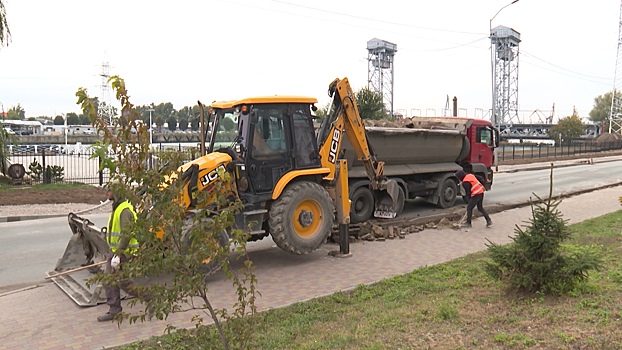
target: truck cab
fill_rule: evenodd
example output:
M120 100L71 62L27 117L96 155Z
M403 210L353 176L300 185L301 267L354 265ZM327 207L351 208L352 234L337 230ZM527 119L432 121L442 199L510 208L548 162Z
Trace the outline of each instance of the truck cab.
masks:
M477 174L483 177L486 181L485 186L488 191L492 185L493 173L492 168L495 163L495 148L499 146L499 132L489 121L480 119L473 119L471 124L467 129L465 142L469 143L468 148L463 146L463 151L469 149L465 157L460 159L459 164L468 172Z

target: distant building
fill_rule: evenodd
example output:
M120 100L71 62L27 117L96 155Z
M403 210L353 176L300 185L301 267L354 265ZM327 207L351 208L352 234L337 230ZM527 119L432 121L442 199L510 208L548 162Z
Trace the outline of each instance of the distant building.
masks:
M13 120L2 120L2 128L10 128L17 135L43 135L42 124L38 121Z

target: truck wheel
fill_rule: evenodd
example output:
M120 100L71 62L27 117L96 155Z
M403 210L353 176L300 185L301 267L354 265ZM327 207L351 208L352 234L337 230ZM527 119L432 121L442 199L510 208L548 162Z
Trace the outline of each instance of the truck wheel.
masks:
M201 234L203 238L218 240L209 245L214 248L214 251L223 247L228 247L229 243L229 237L225 229L216 234L207 235L203 236L202 233L210 229L213 225L213 220L209 219L201 220L194 220L194 215L190 215L184 219L184 223L182 229L182 246L186 249L192 246L195 240L193 235L193 231L198 234ZM198 268L200 272L206 275L209 275L220 270L223 261L225 257L221 256L219 257L206 257ZM200 227L196 231L194 227Z
M351 201L350 219L352 224L368 221L372 217L374 209L374 197L371 191L368 187L362 186L355 190L352 196Z
M273 239L278 246L285 251L294 254L301 255L309 253L319 248L330 234L333 222L334 205L327 191L320 185L312 182L302 181L288 185L280 197L272 204L269 214L269 228Z
M438 206L442 208L449 208L454 206L457 196L457 186L455 182L450 178L446 178L441 187L439 197Z

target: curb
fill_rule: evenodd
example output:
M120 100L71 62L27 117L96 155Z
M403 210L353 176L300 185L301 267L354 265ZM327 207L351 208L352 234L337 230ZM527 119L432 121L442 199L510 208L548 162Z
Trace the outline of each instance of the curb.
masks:
M40 215L16 216L0 217L0 223L14 222L30 220L43 219L62 217L69 215L69 213L65 214L60 214ZM99 208L109 204L110 202L108 199L100 204L90 208L73 213L77 215L83 214L88 212Z

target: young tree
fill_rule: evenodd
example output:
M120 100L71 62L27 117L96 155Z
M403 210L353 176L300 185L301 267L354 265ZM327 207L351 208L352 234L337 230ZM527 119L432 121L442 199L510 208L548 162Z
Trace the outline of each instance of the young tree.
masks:
M173 116L169 116L168 120L167 118L168 129L172 132L174 132L177 128L177 119Z
M25 111L18 102L17 106L11 107L7 112L7 119L18 120L24 120L25 118Z
M67 120L67 125L80 125L80 118L77 114L73 112L70 112L66 114Z
M6 9L4 4L2 0L0 0L0 47L5 45L7 46L10 41L11 37L11 33L9 28L7 19L6 14Z
M610 116L611 111L612 97L612 90L602 95L597 96L594 100L594 104L593 108L589 113L589 119L594 122L608 121ZM622 92L618 91L616 94L617 98Z
M154 122L157 126L158 127L158 131L161 132L162 130L162 128L165 122L164 118L161 116L157 116L154 121Z
M181 131L185 131L187 130L189 125L188 118L186 117L180 117L179 124L179 128Z
M373 91L366 87L361 89L355 93L356 97L356 101L359 111L359 113L362 119L375 119L373 120L383 119L387 117L383 101L382 95Z
M571 116L566 117L560 119L558 123L554 126L550 128L549 132L549 136L554 140L560 140L563 142L568 142L582 135L585 129L580 117L576 113Z
M15 143L15 138L11 135L2 127L0 127L0 173L5 174L8 169L9 151L9 145Z
M561 200L553 199L553 164L551 164L549 199L545 200L534 194L538 200L536 204L532 204L532 217L524 230L517 225L515 229L516 235L512 237L513 243L505 245L499 245L488 240L487 246L491 261L486 263L486 270L491 277L508 283L508 285L522 291L559 294L569 291L578 283L587 279L590 270L599 270L602 266L602 262L592 247L572 247L561 244L570 238L571 233L567 226L566 222L557 208Z
M119 323L128 319L130 323L153 318L166 319L171 312L184 311L193 312L193 320L196 324L195 337L200 339L209 333L202 326L206 315L214 321L225 349L248 347L247 343L252 332L252 317L255 313L256 279L252 273L253 265L246 253L246 242L249 236L248 230L233 228L235 212L241 209L242 205L233 191L232 177L222 171L212 180L208 189L192 194L196 201L193 211L188 211L184 198L192 177L180 169L185 160L182 152L165 151L158 155L163 165L161 171L155 171L147 166L149 158L149 134L145 124L138 122L140 115L130 102L124 81L116 75L109 78L122 106L123 121L116 130L109 130L105 121L89 101L86 91L82 87L76 94L80 105L103 136L94 156L103 158L102 165L110 171L115 186L114 191L130 201L137 210L137 220L122 235L131 232L141 244L135 256L126 263L122 269L110 274L99 274L90 281L116 285L122 280L135 280L157 276L147 284L135 284L131 292L138 297L129 301L129 305L133 306L140 302L147 305L140 315L131 315L124 312L116 319ZM235 287L238 299L232 310L214 308L209 299L205 276L220 266ZM244 259L244 266L238 270L230 268L228 257L231 250ZM140 190L133 189L130 184L139 184Z
M64 119L62 115L57 115L54 119L54 125L64 125Z

